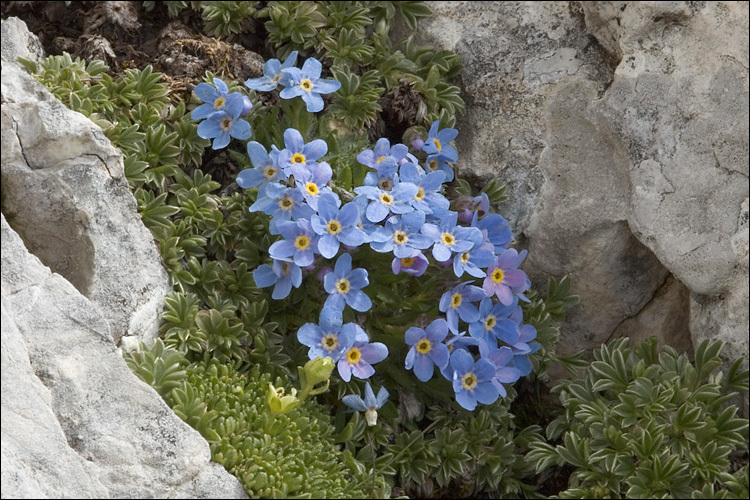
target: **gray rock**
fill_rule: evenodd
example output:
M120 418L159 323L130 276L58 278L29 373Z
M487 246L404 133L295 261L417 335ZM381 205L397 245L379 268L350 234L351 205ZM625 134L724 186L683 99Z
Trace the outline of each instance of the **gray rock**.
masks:
M209 446L199 433L180 420L152 388L130 372L115 344L125 332L147 340L155 338L168 281L151 236L138 217L135 202L123 174L122 156L91 121L69 110L6 56L6 47L25 47L33 36L18 29L17 21L2 22L3 48L2 83L2 255L0 296L2 311L2 496L12 498L98 498L121 497L152 498L247 498L241 484L220 465L210 461Z
M194 498L247 498L239 482L218 464L211 462L208 444L199 434L176 416L156 392L131 372L112 341L105 313L59 274L53 273L25 248L24 243L1 216L2 238L2 489L4 497L37 498L71 497Z
M122 154L106 138L99 127L81 114L70 110L16 64L5 62L2 66L2 159L3 211L10 225L15 228L29 249L48 266L71 282L80 292L102 308L111 324L110 331L116 343L124 335L135 335L150 344L158 334L158 324L165 294L169 291L168 279L152 237L139 218L136 203L123 172Z
M748 242L747 221L748 169L748 5L737 2L428 2L435 15L421 21L416 41L459 53L465 67L461 78L468 111L458 122L459 171L485 181L492 177L507 183L511 199L500 211L509 219L519 246L530 250L523 267L538 287L550 276L571 275L572 291L583 299L562 326L560 350L593 349L611 338L625 334L638 339L654 335L686 350L707 336L728 341L727 358L748 353ZM654 304L665 304L660 314Z

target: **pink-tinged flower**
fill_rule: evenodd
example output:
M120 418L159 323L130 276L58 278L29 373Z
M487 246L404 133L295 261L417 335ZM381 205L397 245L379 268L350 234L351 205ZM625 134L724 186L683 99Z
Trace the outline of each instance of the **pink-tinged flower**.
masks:
M525 273L517 268L525 257L527 252L526 250L522 251L520 255L515 249L511 248L497 256L496 263L487 269L487 275L484 280L483 284L483 288L487 296L496 295L502 304L506 306L512 304L513 300L514 294L520 295L526 289L527 281Z
M394 274L398 274L400 272L405 272L418 277L424 274L428 266L428 259L421 253L413 257L403 258L394 258L392 262L392 269Z
M355 324L357 332L353 344L339 360L337 364L339 373L342 379L346 382L350 381L352 375L361 379L368 379L375 371L372 365L384 360L388 355L388 348L383 344L378 342L370 343L367 335L359 326Z

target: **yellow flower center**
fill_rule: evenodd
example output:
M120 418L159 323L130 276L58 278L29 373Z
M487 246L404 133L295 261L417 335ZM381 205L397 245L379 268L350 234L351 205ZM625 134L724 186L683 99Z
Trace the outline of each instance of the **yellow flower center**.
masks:
M325 335L324 335L321 342L324 349L330 352L334 350L338 347L339 341L337 335L330 333Z
M451 307L456 308L460 306L462 302L462 295L459 293L454 293L451 297Z
M470 253L469 252L465 252L460 255L460 261L464 264L465 264L469 261L470 255Z
M418 191L416 195L414 196L414 200L418 201L422 201L424 199L425 193L423 188L422 187L418 187Z
M377 158L376 163L380 164L382 160L386 158L386 155L384 155Z
M313 182L309 182L305 184L305 189L308 195L314 196L318 194L319 190L317 185Z
M431 348L431 342L425 338L423 338L417 343L416 347L416 351L421 354L426 354L430 352Z
M326 228L329 233L334 235L337 234L341 231L341 226L338 221L334 220L330 221L329 221Z
M389 206L393 203L393 199L389 194L385 193L381 193L379 198L380 202L387 206Z
M493 271L491 275L492 281L496 284L500 283L503 281L504 277L504 272L500 269L498 268Z
M305 78L300 82L300 86L303 90L307 92L311 91L313 87L313 82L309 79Z
M437 150L440 151L442 150L442 146L440 141L436 138L435 139L434 137L433 142Z
M284 196L279 200L278 204L281 209L285 211L289 211L293 208L294 204L294 201L288 196Z
M270 165L264 169L263 174L265 178L270 180L274 178L278 171L274 166Z
M348 293L349 289L350 289L350 285L349 281L345 278L341 278L343 279L338 280L336 284L336 291L339 293L344 294Z
M478 382L477 378L473 372L469 372L462 377L461 381L462 387L466 390L473 390L477 386Z
M347 353L346 357L347 361L351 364L355 364L359 361L361 357L361 353L358 348L354 347L351 347Z
M497 322L496 318L492 315L488 315L485 320L484 323L485 330L490 330L495 326Z
M402 267L409 268L411 267L416 259L414 257L411 257L407 258L402 258L400 259Z
M291 159L291 163L295 163L304 164L306 163L306 156L301 153L296 153L292 155Z
M393 238L395 243L398 244L405 244L408 240L408 236L402 231L395 231L393 234Z
M441 242L445 245L450 247L451 246L455 243L455 239L453 235L451 233L445 232L441 234Z
M227 100L223 97L219 97L216 99L215 100L213 105L214 109L218 109L224 106L226 101Z
M310 245L310 239L308 236L304 235L299 235L295 240L295 247L299 250L306 250Z

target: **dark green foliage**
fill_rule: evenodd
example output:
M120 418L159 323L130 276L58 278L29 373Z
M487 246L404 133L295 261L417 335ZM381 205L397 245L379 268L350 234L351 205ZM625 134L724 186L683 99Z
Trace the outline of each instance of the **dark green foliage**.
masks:
M668 346L657 353L657 339L653 337L635 348L628 348L628 339L619 339L595 352L595 361L586 366L581 379L559 382L556 389L565 411L546 428L547 438L554 441L562 438L562 443L554 446L542 440L532 443L528 461L540 472L553 466L570 465L575 468L568 489L559 493L558 498L605 498L609 497L650 498L747 498L747 465L732 475L729 469L731 454L748 450L748 421L737 416L737 407L727 404L738 391L747 391L748 371L740 372L741 358L734 363L728 375L715 371L720 365L721 342L706 340L697 347L694 364Z

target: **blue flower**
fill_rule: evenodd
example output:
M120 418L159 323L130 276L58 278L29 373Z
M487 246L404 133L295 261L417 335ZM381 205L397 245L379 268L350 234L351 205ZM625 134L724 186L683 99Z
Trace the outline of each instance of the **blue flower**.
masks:
M444 342L449 352L452 353L457 350L468 350L468 346L477 346L480 342L476 339L466 335L467 331L463 331L456 334L452 334L448 340ZM451 366L450 361L440 371L445 379L452 381L454 369Z
M270 234L279 234L278 230L276 226L279 221L288 220L297 220L305 218L308 219L315 212L309 205L305 203L302 195L299 190L276 183L269 183L260 197L247 209L251 212L261 211L273 217L269 226Z
M314 210L318 211L318 202L320 195L325 194L334 195L333 191L325 185L332 179L332 170L330 166L327 162L321 162L308 165L307 168L300 168L294 171L294 177L297 188L302 194L305 200ZM338 200L338 196L334 199Z
M430 155L440 155L446 160L452 162L457 161L458 155L456 150L447 143L452 141L457 137L458 133L457 129L448 128L438 131L439 121L434 121L428 133L428 137L423 146L423 151Z
M356 311L363 312L369 310L372 305L371 299L360 289L369 284L367 271L362 268L352 269L352 261L350 253L344 253L337 260L333 271L328 273L324 278L324 288L326 292L330 294L323 307L333 307L342 311L346 304Z
M357 333L356 324L352 323L342 324L342 312L336 309L324 307L320 315L319 324L306 323L298 330L297 337L300 342L310 348L308 353L309 359L314 359L319 356L332 358L334 362L338 361L353 344Z
M495 372L491 381L498 390L500 396L504 397L508 395L503 383L514 383L520 378L521 374L520 370L512 366L506 366L513 360L513 354L511 348L504 346L499 348L490 346L483 341L479 341L479 348L480 356L491 361L495 367Z
M415 163L408 162L400 166L400 181L407 182L417 185L418 189L417 193L411 201L411 205L417 210L421 210L427 214L439 219L445 216L448 212L450 203L448 199L439 192L446 175L442 172L438 171L425 174L424 170Z
M233 93L226 98L225 109L221 112L217 112L210 115L198 125L197 132L200 137L206 139L214 139L211 148L215 150L225 148L229 143L231 137L242 140L250 138L251 134L251 128L248 122L240 118L244 105L242 94L237 93Z
M236 181L239 186L246 189L254 187L258 187L258 191L262 192L268 183L285 181L286 177L283 172L261 144L255 141L250 141L247 145L247 151L254 168L242 170L238 175Z
M284 239L273 243L269 248L269 254L274 259L288 261L292 261L300 267L306 267L313 263L315 253L318 253L317 249L318 237L314 232L309 221L305 219L294 221L281 221L277 223L277 228Z
M397 144L391 147L388 138L380 138L377 142L373 150L363 150L357 157L358 162L375 170L379 170L383 161L397 165L405 157L408 152L408 148L402 144Z
M318 159L327 153L328 147L326 142L322 139L316 139L306 144L300 132L292 128L287 128L284 133L285 148L279 154L279 166L284 169L287 175L299 175L299 172L306 169L311 165L316 163Z
M442 220L439 225L429 223L425 223L421 231L435 242L433 247L432 254L437 261L443 262L449 260L453 252L462 253L467 251L474 247L477 237L481 240L481 233L477 228L469 227L457 226L457 212L450 211Z
M376 398L369 382L366 382L365 389L365 396L364 401L359 395L347 395L342 398L342 402L351 409L347 411L364 411L367 423L371 426L377 424L377 410L383 406L389 397L389 394L385 387L381 387Z
M481 268L486 268L495 263L494 247L490 244L485 244L481 234L477 234L476 242L472 248L465 252L455 254L453 264L454 273L458 278L465 272L477 278L482 278L486 276L486 272Z
M520 324L523 314L522 309L519 305L509 318L519 323L519 339L510 347L513 353L513 359L510 364L518 369L522 376L528 375L532 370L532 365L526 356L539 350L542 346L537 342L530 342L537 337L537 331L532 325L524 324Z
M456 401L464 408L471 411L475 409L478 402L484 404L491 404L499 398L499 390L492 382L496 369L494 365L490 360L482 358L475 363L471 354L467 350L459 349L452 352L450 363L454 371L452 381L454 390L456 394Z
M494 253L499 254L509 247L513 239L513 235L508 222L499 214L488 214L479 220L478 213L475 213L471 225L480 229L483 233L486 241L489 241L494 247Z
M476 322L479 318L479 311L472 303L477 302L486 297L482 288L470 284L470 282L465 282L454 287L452 291L445 292L441 297L439 304L439 310L446 313L447 321L451 332L458 333L458 318L469 324Z
M422 254L420 253L413 257L401 258L396 257L393 259L391 267L394 274L397 274L402 271L417 277L421 276L425 272L428 265L428 259Z
M253 271L253 276L256 286L264 288L275 284L272 294L272 298L276 300L282 299L288 296L292 287L299 288L302 280L302 273L300 267L293 263L284 261L274 260L272 265L263 264Z
M395 214L401 214L413 211L415 209L410 205L410 201L417 193L419 188L415 185L410 183L399 183L390 191L384 190L374 186L359 186L354 189L355 193L366 196L370 201L365 212L366 219L374 223L380 222L388 216L391 212Z
M320 94L328 94L336 91L340 88L341 83L335 80L329 79L321 79L322 64L314 58L310 58L305 61L301 70L297 68L288 68L280 69L283 75L280 80L280 83L287 87L280 92L280 97L284 99L290 99L301 95L306 105L308 112L317 112L323 109L323 100Z
M387 219L384 226L377 228L371 236L370 246L376 251L383 253L393 251L396 258L407 258L421 255L421 250L429 248L433 241L419 232L425 221L425 212L415 211L400 216L393 216Z
M445 182L449 182L453 181L455 175L448 158L441 154L427 155L425 169L427 172L442 171L445 175Z
M430 323L425 330L415 327L409 328L405 334L405 340L407 344L412 346L405 359L405 369L414 368L414 373L420 381L425 382L431 379L436 365L440 370L447 365L450 357L448 348L442 342L448 334L448 325L444 319L439 318Z
M357 247L364 243L367 238L364 232L356 226L360 221L359 209L355 203L351 202L339 209L336 194L321 194L318 203L318 215L313 215L311 221L313 231L320 236L318 243L318 248L322 256L329 259L334 257L338 252L341 243L353 247Z
M469 332L472 337L479 339L483 339L490 345L497 346L497 340L501 340L506 344L511 345L515 344L518 340L520 334L518 323L510 319L510 315L516 309L518 302L516 298L512 304L507 306L500 303L493 305L492 298L488 297L481 300L479 307L479 317L477 321L469 325Z
M279 80L283 77L281 70L287 68L294 67L298 53L297 51L293 51L286 59L283 63L276 59L270 59L264 64L263 69L264 73L263 77L250 79L246 80L244 84L250 89L258 91L269 91L274 89L278 86Z
M207 83L202 82L197 85L194 90L196 94L204 103L193 110L190 115L193 120L201 120L216 112L220 112L224 111L229 93L229 89L225 82L218 78L213 79L215 87Z

